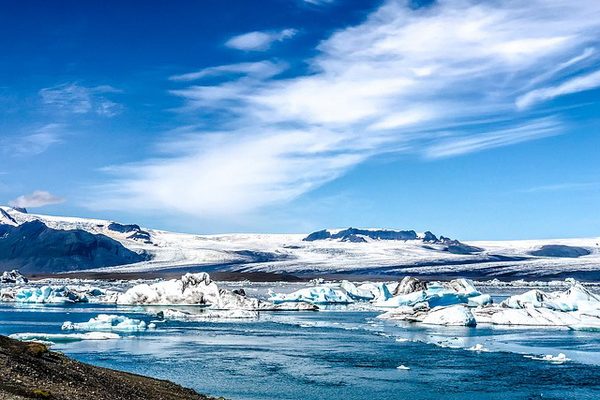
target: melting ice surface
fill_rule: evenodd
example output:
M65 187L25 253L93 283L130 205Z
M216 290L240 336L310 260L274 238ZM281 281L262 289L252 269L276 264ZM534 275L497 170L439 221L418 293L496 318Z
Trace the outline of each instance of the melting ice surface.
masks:
M127 306L111 304L47 304L0 303L0 334L35 332L46 334L46 339L51 339L53 334L65 335L85 332L60 331L63 322L88 323L101 315L120 316L150 324L156 322L156 329L118 333L119 338L102 340L57 341L53 348L85 362L171 380L204 393L234 399L369 399L373 398L450 399L597 399L600 392L600 332L550 328L486 326L472 327L424 325L377 318L381 311L365 310L358 304L330 307L318 312L260 312L256 318L199 318L195 321L188 316L200 312L197 307L176 307L182 314L166 313L173 306ZM272 284L243 284L251 296L263 296ZM302 286L283 285L275 291L292 293ZM161 311L172 318L158 323L155 315ZM511 293L493 292L497 301ZM232 283L230 290L240 285ZM118 320L110 318L111 325Z

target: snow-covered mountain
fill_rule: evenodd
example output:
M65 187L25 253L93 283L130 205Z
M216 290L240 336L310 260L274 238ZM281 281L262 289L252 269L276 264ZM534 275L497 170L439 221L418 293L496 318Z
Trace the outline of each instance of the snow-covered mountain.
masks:
M178 269L186 270L274 272L309 275L391 275L482 276L535 278L573 276L589 280L600 280L600 238L541 240L461 242L426 232L351 228L340 230L323 230L308 234L243 234L197 235L176 233L144 228L137 225L124 225L114 221L29 214L6 207L0 207L0 226L17 227L35 220L54 230L79 230L94 235L102 235L119 243L127 249L147 258L142 261L113 266L93 265L94 270L121 272L137 272ZM20 265L0 264L0 269L19 269ZM81 265L74 264L63 270L83 269ZM0 243L5 239L0 233ZM0 253L0 259L6 255Z

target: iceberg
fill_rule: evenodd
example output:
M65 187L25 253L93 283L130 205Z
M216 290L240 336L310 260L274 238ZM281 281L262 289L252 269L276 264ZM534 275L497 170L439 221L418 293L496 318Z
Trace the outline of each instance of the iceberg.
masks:
M466 304L470 303L475 306L491 303L491 297L487 295L483 295L475 288L470 280L464 279L458 279L443 283L439 282L424 282L412 277L405 277L398 286L393 297L387 299L373 302L376 307L389 308L393 308L403 306L413 306L419 303L427 303L430 308L441 306L448 306L458 304Z
M103 331L139 332L156 328L156 324L146 324L146 322L136 319L132 319L124 316L100 314L86 322L79 323L75 323L68 321L64 322L61 328L63 330Z
M529 359L543 361L547 361L553 364L563 364L564 362L571 361L564 353L560 353L556 356L554 356L550 354L542 356L538 356L526 355L524 357Z
M24 303L39 303L66 304L88 302L87 297L76 292L64 286L59 287L47 286L40 286L42 287L20 288L12 295L12 301ZM9 299L9 295L4 293L2 295L3 300Z
M314 287L301 289L288 294L277 294L268 299L275 304L279 304L289 302L307 302L307 303L323 305L330 304L350 304L355 302L346 290L340 287L320 286L316 286Z
M65 342L85 340L99 340L120 339L119 335L115 333L103 332L88 332L86 333L53 334L45 333L18 333L9 335L10 338L23 341L48 341L56 343L57 342Z
M435 307L428 312L425 315L421 322L424 324L438 325L453 326L462 326L473 327L477 325L474 315L468 307L463 305L452 305L450 306L441 306Z
M0 284L24 284L28 282L28 279L21 274L18 270L10 270L12 271L7 271L3 272L0 276Z
M199 321L229 320L250 319L257 319L259 315L258 311L244 310L205 310L198 313L192 313L190 312L172 309L167 309L167 310L159 312L157 316L161 319L167 320L184 321L188 322Z
M383 319L400 320L410 322L417 322L432 325L457 326L463 326L472 327L476 326L477 322L470 308L465 305L460 304L448 306L438 306L430 309L426 303L422 303L415 306L402 306L382 314L377 317Z
M123 305L195 305L220 310L280 311L318 310L318 308L311 304L301 303L294 305L280 305L247 296L243 290L232 291L218 288L215 282L211 281L210 276L206 273L199 273L195 274L187 273L179 279L175 279L148 284L136 285L118 296L116 303Z
M567 327L571 329L589 330L600 329L600 296L593 294L579 283L573 280L569 280L571 285L566 291L549 293L539 290L531 290L524 293L507 298L498 305L491 305L475 308L473 311L478 322L499 325L540 326L548 326Z
M212 282L208 274L204 273L191 274L187 273L180 279L175 279L149 284L142 284L134 286L118 297L117 304L136 305L166 305L189 304L210 306L220 304L220 299L219 290L216 284Z

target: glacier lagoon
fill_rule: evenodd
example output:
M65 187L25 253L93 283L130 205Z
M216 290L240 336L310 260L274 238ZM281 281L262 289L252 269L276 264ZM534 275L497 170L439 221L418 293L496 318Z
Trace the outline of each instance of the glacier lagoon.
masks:
M332 306L320 312L260 312L258 319L190 322L172 321L156 323L157 328L138 332L118 332L121 338L105 340L57 340L53 348L79 360L93 364L170 380L204 393L234 399L363 399L367 398L456 399L595 399L600 397L600 332L550 328L468 327L429 326L377 319L380 313L355 306ZM101 314L113 314L138 319L149 323L155 319L153 315L166 307L119 306L103 304L43 305L0 303L0 334L32 332L47 334L70 335L60 328L65 321L84 322ZM569 361L543 360L543 355L556 355L564 353ZM498 301L511 290L495 291L494 297ZM269 286L257 284L247 290L263 291Z

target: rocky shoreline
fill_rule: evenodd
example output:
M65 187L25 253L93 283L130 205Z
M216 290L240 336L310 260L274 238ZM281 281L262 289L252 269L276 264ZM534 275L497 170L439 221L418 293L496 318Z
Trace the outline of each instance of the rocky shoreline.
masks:
M60 353L51 351L44 344L17 341L0 335L0 400L42 399L69 400L87 399L108 400L214 400L217 399L202 395L191 389L184 388L171 382L94 366L73 360Z

